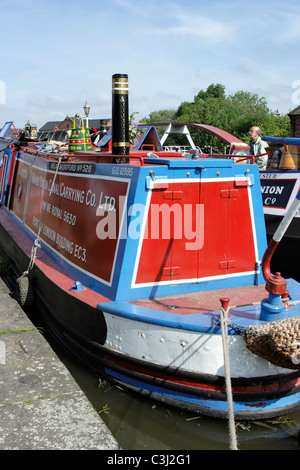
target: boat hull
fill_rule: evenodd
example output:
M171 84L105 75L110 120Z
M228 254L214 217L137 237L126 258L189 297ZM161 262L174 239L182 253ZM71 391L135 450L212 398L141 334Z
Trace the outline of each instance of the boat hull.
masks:
M220 418L227 418L228 412L221 335L217 328L214 335L206 332L207 326L198 331L192 323L186 330L172 311L164 322L149 317L147 309L143 308L137 313L135 304L109 302L101 296L95 295L93 301L86 302L86 294L81 293L82 298L70 291L71 278L58 270L51 270L51 260L43 256L37 259L31 275L37 309L57 343L67 352L86 366L112 381L161 402L193 412ZM230 335L230 354L236 359L232 362L232 384L234 400L234 412L237 419L261 419L285 414L299 408L300 394L300 383L299 372L278 368L249 352L245 347L243 338L239 335ZM17 271L22 272L27 266L29 259L24 235L6 213L0 212L2 249L14 264ZM258 371L262 374L253 376L253 370ZM240 357L239 365L235 360ZM28 248L32 241L28 240Z
M253 166L251 175L248 165L234 165L231 160L201 160L162 156L158 159L137 159L141 163L119 165L98 155L81 156L58 166L57 160L32 154L8 152L1 196L0 221L1 251L13 264L18 275L27 273L38 311L59 343L80 361L111 380L157 400L195 412L223 418L228 415L223 343L220 325L220 297L230 297L230 318L242 327L265 324L260 318L261 302L267 295L260 266L266 243L258 170ZM255 419L280 415L300 407L300 372L279 367L250 352L240 332L230 328L229 341L230 366L235 414L238 419ZM167 227L159 226L154 208L163 208L169 222ZM299 300L299 286L291 280L288 287L292 300ZM297 316L297 306L292 306L286 315ZM108 237L107 227L111 227L114 237ZM143 215L134 217L138 211Z

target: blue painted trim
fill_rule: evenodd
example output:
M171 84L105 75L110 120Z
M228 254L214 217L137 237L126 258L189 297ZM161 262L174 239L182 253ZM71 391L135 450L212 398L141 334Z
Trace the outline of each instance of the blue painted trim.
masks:
M1 176L2 180L3 178L2 192L0 195L0 205L5 204L6 200L8 196L8 184L10 171L12 162L13 150L11 149L4 149L4 154L7 158L7 160L5 170Z
M121 239L117 255L115 271L111 286L107 285L100 280L93 278L86 272L80 271L75 265L71 265L52 248L43 242L46 254L72 278L110 299L130 300L192 292L200 290L212 290L260 284L264 281L261 272L248 275L207 279L203 280L199 279L186 280L178 284L165 284L138 286L131 288L135 258L137 253L139 238L134 239L128 236ZM255 165L239 165L238 170L231 160L204 159L205 168L200 170L199 160L181 160L175 161L160 159L162 164L154 167L148 166L141 167L107 164L95 165L95 175L104 176L115 176L120 177L119 173L115 175L113 171L125 168L133 171L128 196L128 208L134 204L145 207L148 194L146 186L147 179L150 169L154 170L157 178L169 177L173 179L186 178L186 169L189 168L190 178L199 178L200 172L203 182L207 178L216 178L216 166L220 171L220 177L226 178L240 176L249 168L253 172L250 188L254 208L253 215L256 228L258 252L258 257L260 261L267 246L264 225L264 220L258 170ZM48 169L51 162L23 153L22 159L41 168ZM23 226L20 230L27 233L33 241L36 236ZM127 214L128 227L135 217ZM123 179L128 179L125 174Z
M177 314L168 309L164 309L157 310L120 300L116 300L111 302L98 304L97 309L104 312L131 320L141 322L153 324L168 328L172 328L189 331L194 331L209 334L221 334L221 330L217 322L221 316L219 311L210 311L202 313L195 313L184 315ZM237 325L242 328L247 328L250 326L256 326L263 325L268 321L273 321L300 316L300 304L291 305L289 309L285 310L280 314L272 314L271 319L261 319L261 304L239 307L230 309L230 316L229 320L233 325ZM299 283L291 279L287 281L287 288L290 292L291 301L299 299ZM228 334L235 335L240 334L234 329L229 327Z
M106 373L116 379L123 383L149 393L154 397L155 395L164 398L168 398L187 405L193 405L200 409L203 408L213 411L223 413L228 411L227 401L216 400L178 392L173 390L156 386L136 380L106 368ZM250 402L233 402L233 411L236 413L243 413L248 416L255 415L260 413L265 414L279 409L283 414L285 409L293 406L300 402L300 391L298 393L277 399L265 400L258 402L254 401Z
M155 310L126 302L118 301L112 301L114 302L98 304L96 309L131 320L148 323L170 328L208 333L220 334L222 332L215 322L219 319L219 312L210 312L206 314L178 315L169 311Z
M142 139L139 144L136 148L136 150L141 150L141 148L148 136L151 130L154 132L157 138L157 144L160 145L160 149L159 150L160 152L164 151L161 145L160 140L155 126L149 125L141 126L143 125L140 125L136 126L140 129L147 129L145 134L143 135ZM155 150L152 151L155 153ZM135 145L135 142L134 143Z
M297 146L300 145L300 138L294 137L278 137L268 136L264 136L263 135L262 140L272 143L287 145L293 145Z
M2 127L0 131L0 138L4 138L6 136L10 129L13 124L13 121L7 121Z

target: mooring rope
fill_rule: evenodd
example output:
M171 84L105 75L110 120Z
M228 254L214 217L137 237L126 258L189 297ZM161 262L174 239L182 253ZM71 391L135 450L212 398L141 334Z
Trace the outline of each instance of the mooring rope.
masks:
M228 408L229 427L230 445L230 450L238 450L237 443L235 423L234 419L233 402L231 382L230 365L229 351L228 344L228 321L227 314L228 310L226 310L222 307L220 307L220 319L222 336L223 348L224 360L225 374L226 392Z
M37 236L32 246L30 259L28 267L26 271L24 271L21 277L28 275L29 271L33 268L35 262L37 250L37 249L42 247L39 242L40 235L42 228L45 215L48 205L49 200L53 191L55 182L59 169L62 158L62 156L60 156L58 161L56 170L52 183L45 206L39 225Z

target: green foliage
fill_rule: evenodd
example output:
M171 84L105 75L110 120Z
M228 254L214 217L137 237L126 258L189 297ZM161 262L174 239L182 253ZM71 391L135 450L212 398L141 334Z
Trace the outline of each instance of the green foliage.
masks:
M223 85L219 84L210 84L206 91L200 90L196 97L195 98L195 102L198 101L205 101L210 98L225 98L225 88Z
M171 109L163 109L165 110L154 111L150 113L149 118L144 118L140 121L143 123L149 123L147 124L154 123L167 123L174 122L176 119L176 111Z
M37 331L39 330L35 327L31 326L29 327L25 327L12 329L10 328L4 330L0 330L0 336L7 334L19 334L23 332L32 331Z
M172 122L176 122L176 110L168 109L163 109L165 110L154 111L150 113L149 118L144 118L139 122L148 124L155 123L165 123L167 124ZM178 138L175 134L174 136L169 137L168 142L169 146L171 144L178 144ZM161 138L164 132L165 128L165 126L158 126L156 130L160 138ZM169 141L172 140L172 142Z
M109 414L110 410L109 406L107 405L108 404L104 405L102 409L98 412L99 414L103 413L105 414Z
M220 84L212 84L205 90L200 90L192 102L182 102L179 106L177 110L167 110L155 111L151 113L148 119L144 119L143 122L152 123L163 122L200 123L214 126L223 129L249 144L249 138L248 133L251 126L256 125L262 129L262 135L277 136L286 136L290 135L290 123L289 118L286 114L278 117L269 109L265 98L246 91L238 91L232 95L226 96L224 86ZM196 145L203 149L207 147L212 147L217 151L224 152L224 146L219 139L205 132L200 132L195 130L191 130L192 137ZM177 136L175 143L182 144L186 144L184 136Z

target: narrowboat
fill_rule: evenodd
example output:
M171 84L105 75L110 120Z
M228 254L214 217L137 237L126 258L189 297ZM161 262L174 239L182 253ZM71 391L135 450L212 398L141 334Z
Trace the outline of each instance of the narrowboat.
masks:
M266 219L267 230L267 234L271 237L274 233L279 223L283 218L292 202L295 198L300 185L300 138L290 137L281 138L277 137L264 136L262 139L270 144L267 171L261 171L260 175L262 187L263 202ZM300 214L296 213L293 221L286 231L285 236L292 240L294 237L299 237L300 229Z
M265 221L266 225L267 241L271 239L295 198L300 185L300 138L288 137L277 137L263 136L262 139L270 145L267 149L268 157L268 164L265 170L259 169ZM229 158L233 158L236 164L246 162L256 164L256 157L249 155L250 146L224 130L206 124L184 123L174 123L160 123L146 126L141 124L139 127L148 129L144 134L140 134L135 143L136 148L146 148L151 149L151 143L153 148L159 148L166 150L186 152L192 150L199 153L205 154L206 158L217 157L213 152L212 148L200 148L195 145L190 133L190 129L204 131L218 138L224 145L224 153ZM299 268L300 262L300 211L297 211L286 230L280 245L272 258L272 265L275 272L278 268L287 275L300 280L300 272ZM169 145L167 138L173 134L184 134L188 145ZM160 141L152 129L161 126L166 126Z
M281 137L265 136L261 138L269 143L269 152L268 164L265 171L260 171L260 175L263 203L267 234L267 240L270 241L277 228L287 213L296 196L300 186L300 138L292 137ZM272 262L275 270L280 266L281 271L300 281L300 272L299 268L300 258L300 211L296 211L273 258Z
M291 217L297 210L300 196L297 194L288 215L268 246L267 241L258 165L236 162L227 156L209 157L194 150L187 152L166 151L160 148L130 148L128 133L128 77L124 73L112 76L112 126L111 149L74 149L74 137L72 150L52 154L41 151L33 145L10 145L5 151L2 161L0 188L0 251L12 264L17 274L16 289L23 308L34 303L58 342L80 361L113 382L170 405L218 418L228 418L231 405L236 419L259 419L282 415L300 408L299 332L300 300L300 284L292 278L286 279L270 270L270 261ZM77 143L84 146L86 136L82 131Z

